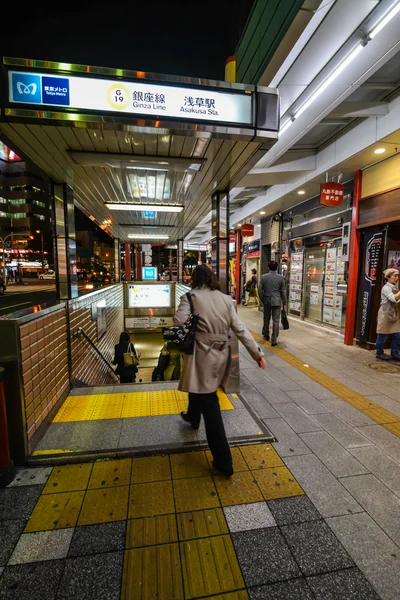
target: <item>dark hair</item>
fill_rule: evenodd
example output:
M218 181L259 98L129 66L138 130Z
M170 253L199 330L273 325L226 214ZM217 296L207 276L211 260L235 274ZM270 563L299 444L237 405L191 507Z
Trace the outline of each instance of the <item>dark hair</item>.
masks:
M250 270L252 271L251 272L255 274L257 274L257 270L254 268Z
M128 333L124 331L120 334L119 343L130 343L130 337Z
M268 265L268 269L271 271L276 271L278 267L278 263L275 261L270 261Z
M208 265L202 264L196 266L193 271L191 277L191 286L194 290L194 288L202 287L203 285L207 286L211 290L220 290L220 285L215 275Z

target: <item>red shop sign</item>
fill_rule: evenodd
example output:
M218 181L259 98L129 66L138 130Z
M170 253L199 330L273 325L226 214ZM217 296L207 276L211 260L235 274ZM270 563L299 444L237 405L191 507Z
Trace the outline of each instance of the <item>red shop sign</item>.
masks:
M229 235L229 239L230 243L232 243L236 242L236 232L230 232Z
M254 225L252 224L243 224L241 228L243 238L244 237L250 237L254 235Z
M320 204L327 206L339 206L343 204L344 187L342 184L331 182L321 184L320 193Z

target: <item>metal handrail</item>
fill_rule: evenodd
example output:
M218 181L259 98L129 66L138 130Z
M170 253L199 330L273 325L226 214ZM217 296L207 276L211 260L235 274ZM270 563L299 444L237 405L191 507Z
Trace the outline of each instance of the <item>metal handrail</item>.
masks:
M79 327L77 333L78 336L82 334L106 364L108 367L119 380L119 375L116 374L113 367L103 355L101 352L87 334L82 327Z

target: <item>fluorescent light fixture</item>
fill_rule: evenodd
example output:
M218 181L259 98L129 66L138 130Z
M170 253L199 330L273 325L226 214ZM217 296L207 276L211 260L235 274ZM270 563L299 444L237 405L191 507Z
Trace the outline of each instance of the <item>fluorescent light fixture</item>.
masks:
M265 215L265 211L260 211L261 216L262 215Z
M146 204L116 203L106 203L105 205L108 209L112 210L135 211L148 211L167 212L178 213L182 211L184 207L181 205L166 205L156 204L152 205Z
M359 42L355 47L339 64L330 74L319 86L316 90L305 102L294 115L295 119L296 119L315 101L340 74L356 57L363 49L364 46Z
M381 154L385 152L385 148L378 148L373 152L376 154Z
M386 15L378 24L374 26L368 36L371 40L375 37L400 10L400 3L398 0L393 7L393 6Z
M239 223L237 223L237 227L241 227L242 225Z
M305 193L305 191L303 190L299 190L297 193L300 195L304 195Z
M128 234L127 238L134 239L169 239L169 235L145 234Z
M279 131L279 135L283 134L288 128L292 123L293 121L294 120L290 118L285 124L286 125L283 125Z

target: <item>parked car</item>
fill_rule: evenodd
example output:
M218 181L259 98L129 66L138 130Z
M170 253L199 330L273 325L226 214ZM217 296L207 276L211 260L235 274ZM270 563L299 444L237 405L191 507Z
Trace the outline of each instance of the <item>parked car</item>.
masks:
M55 280L55 273L46 272L44 273L40 273L39 275L39 279L44 280Z

